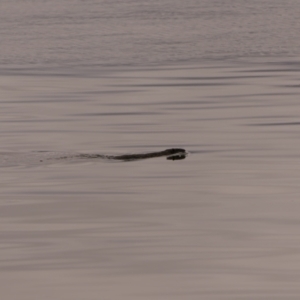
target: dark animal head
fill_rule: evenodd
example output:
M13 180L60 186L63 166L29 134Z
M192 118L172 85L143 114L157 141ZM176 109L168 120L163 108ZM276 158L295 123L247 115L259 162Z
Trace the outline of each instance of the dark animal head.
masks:
M185 159L187 152L186 153L185 149L179 148L171 148L173 149L169 149L165 150L167 157L166 159L171 160L178 160Z

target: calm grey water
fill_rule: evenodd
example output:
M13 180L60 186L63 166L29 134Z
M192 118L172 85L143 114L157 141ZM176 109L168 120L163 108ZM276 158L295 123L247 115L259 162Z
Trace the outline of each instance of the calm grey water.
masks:
M60 299L65 300L128 299L299 299L300 293L300 184L300 97L300 42L299 1L266 0L262 1L172 1L168 0L158 1L38 1L2 0L0 6L0 269L0 297L5 300ZM132 162L113 162L105 160L44 160L48 155L53 158L78 153L122 154L164 150L173 147L186 148L190 153L186 160L174 161L158 158Z

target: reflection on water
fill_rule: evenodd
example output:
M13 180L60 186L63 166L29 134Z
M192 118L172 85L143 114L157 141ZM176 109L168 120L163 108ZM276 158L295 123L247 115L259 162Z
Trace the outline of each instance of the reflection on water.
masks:
M299 155L299 65L275 64L208 64L189 66L132 69L103 73L93 76L62 76L13 75L1 77L1 125L0 226L1 251L0 266L1 292L9 299L20 299L22 294L55 299L215 299L298 299L300 270L299 226L300 196L299 184L300 174L297 162ZM158 151L175 147L186 148L190 153L189 159L171 162L163 158L122 163L107 163L95 160L61 162L54 164L39 164L35 151L102 153L134 153ZM3 168L3 158L13 154L14 164ZM20 283L17 290L13 287L16 282Z

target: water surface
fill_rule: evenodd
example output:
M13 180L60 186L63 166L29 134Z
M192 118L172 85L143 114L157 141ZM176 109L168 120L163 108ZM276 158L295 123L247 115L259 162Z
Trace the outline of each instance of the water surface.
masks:
M140 68L106 74L95 78L64 76L2 75L1 152L1 273L2 291L7 299L20 298L20 293L28 295L44 295L66 299L100 299L118 298L129 299L175 299L204 297L210 299L261 299L279 297L296 299L299 292L298 281L300 273L298 264L299 172L297 161L299 157L299 117L298 64L278 63L267 64L219 65L214 64L144 69ZM111 163L103 160L41 162L38 151L101 153L130 153L161 150L171 147L185 147L191 153L184 161L169 161L164 158L156 158L143 161ZM7 156L11 157L8 165L2 159ZM21 283L17 291L13 286L16 282Z
M24 1L14 0L1 3L0 96L0 289L1 299L61 299L65 300L102 299L299 299L300 259L299 234L300 189L299 148L300 111L299 96L299 6L297 1L226 1L179 1L110 1L45 1ZM190 154L185 160L169 161L163 157L131 162L114 162L106 160L44 160L45 156L70 155L77 153L96 153L112 155L158 151L174 147L185 148Z

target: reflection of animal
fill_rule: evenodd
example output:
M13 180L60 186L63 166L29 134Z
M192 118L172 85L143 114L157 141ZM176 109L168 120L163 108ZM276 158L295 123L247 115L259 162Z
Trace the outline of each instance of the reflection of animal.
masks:
M136 154L112 155L88 154L81 154L77 157L82 158L104 158L114 160L127 161L131 161L145 159L159 157L165 156L167 160L180 160L185 158L187 154L188 153L184 150L186 149L176 148L170 148L172 149L167 149L163 151L157 152L152 152L146 153Z

